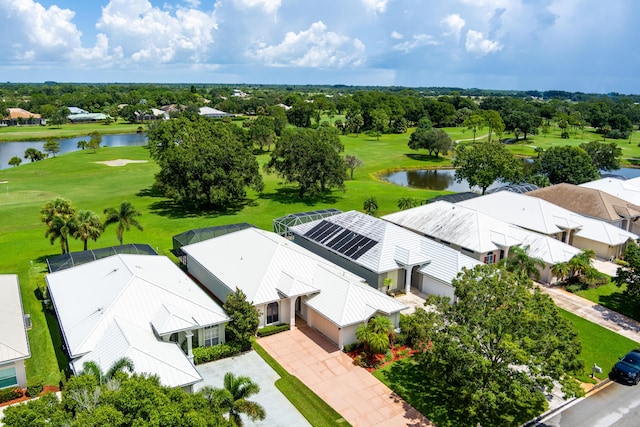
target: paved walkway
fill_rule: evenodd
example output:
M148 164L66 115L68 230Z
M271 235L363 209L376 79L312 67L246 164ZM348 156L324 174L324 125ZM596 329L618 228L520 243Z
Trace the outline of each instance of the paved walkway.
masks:
M591 301L556 287L550 287L539 285L542 292L549 295L558 306L585 319L602 326L621 335L640 343L640 323L636 321Z
M264 407L266 414L265 420L253 422L243 415L241 416L245 426L262 426L285 427L297 426L306 427L310 425L307 421L281 392L276 388L275 383L280 377L256 352L252 351L237 356L195 366L197 370L204 379L194 386L195 392L206 386L222 388L224 376L227 372L231 372L238 376L247 376L260 386L260 392L250 398L250 400L257 402Z
M393 426L434 426L427 419L364 369L354 365L349 357L316 331L306 325L293 330L258 339L260 345L289 372L297 377L355 427Z

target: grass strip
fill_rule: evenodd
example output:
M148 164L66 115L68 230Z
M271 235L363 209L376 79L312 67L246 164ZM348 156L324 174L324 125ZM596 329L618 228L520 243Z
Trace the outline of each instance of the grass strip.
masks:
M313 427L337 426L346 427L351 425L344 418L296 377L290 374L253 339L252 345L253 349L282 377L275 382L276 386L285 396L307 420Z

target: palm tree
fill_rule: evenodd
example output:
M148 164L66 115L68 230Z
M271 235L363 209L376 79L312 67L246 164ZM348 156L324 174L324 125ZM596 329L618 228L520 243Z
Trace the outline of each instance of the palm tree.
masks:
M554 276L558 278L559 281L564 281L570 273L571 272L571 268L567 262L561 262L554 264L551 268L551 272Z
M265 410L259 403L248 400L249 397L258 393L260 389L259 385L253 382L249 377L243 376L235 376L232 372L227 372L224 377L224 388L203 387L200 393L204 395L214 409L219 409L229 414L229 420L239 427L243 426L241 414L246 415L251 421L264 420L266 416Z
M374 197L368 197L364 202L363 207L363 211L364 209L365 213L372 216L376 216L378 211L378 203L376 198Z
M570 276L571 278L579 276L585 274L591 267L592 269L591 261L595 256L595 252L590 249L585 249L573 257L568 261L568 265L570 269Z
M533 277L538 281L540 277L540 272L537 267L543 268L545 266L545 262L541 259L529 256L528 252L531 246L527 245L523 247L516 246L512 248L510 256L502 260L501 259L501 264L507 271L524 275L524 277Z
M403 197L399 199L398 200L397 205L400 210L403 210L413 208L419 205L420 201L416 198L410 197Z
M73 235L76 239L81 239L84 243L84 250L88 250L88 240L91 239L95 242L101 235L104 227L98 215L92 211L82 210L78 212L76 219L76 226Z
M135 218L142 215L141 211L136 210L130 202L124 201L120 203L119 210L112 208L107 208L103 211L107 216L104 225L105 227L112 224L117 224L116 231L117 237L121 245L123 244L123 234L125 230L129 231L132 225L133 226L142 232L143 228Z
M360 325L356 331L356 338L365 344L365 348L374 353L379 354L384 353L389 348L390 342L390 338L394 332L394 326L390 319L384 316L377 316L368 320L368 323Z
M134 363L129 357L122 357L114 362L107 372L103 372L99 365L93 361L88 361L83 364L83 369L82 373L93 375L97 379L99 384L103 384L112 379L119 373L127 372L130 374L134 372Z
M75 222L76 210L71 201L63 198L56 198L48 202L41 208L40 215L40 219L47 227L45 235L50 241L53 246L55 240L60 239L60 243L63 254L69 252L68 237L74 233L75 229Z

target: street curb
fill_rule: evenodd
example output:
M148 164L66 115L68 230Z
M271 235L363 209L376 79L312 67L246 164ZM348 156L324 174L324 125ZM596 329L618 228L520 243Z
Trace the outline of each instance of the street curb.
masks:
M534 426L553 415L562 411L584 399L591 396L612 383L612 381L608 378L597 384L590 390L586 393L584 397L576 398L567 401L559 407L552 409L525 423L519 427L530 427Z

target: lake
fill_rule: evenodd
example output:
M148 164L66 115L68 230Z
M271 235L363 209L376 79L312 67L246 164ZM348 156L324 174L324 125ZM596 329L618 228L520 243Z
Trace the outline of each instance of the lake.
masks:
M406 170L396 171L381 177L385 180L398 185L409 187L442 191L446 190L456 192L464 192L471 191L480 192L479 188L471 188L465 179L459 183L455 181L455 169L424 169L422 170ZM640 169L632 168L622 168L618 170L603 172L604 173L620 175L629 178L640 177ZM495 182L488 189L499 187L506 184Z
M24 153L27 148L35 148L43 152L44 139L39 141L4 142L0 144L0 169L6 169L12 167L7 163L14 155L22 159L22 165L31 161L24 158ZM101 147L136 146L143 146L147 145L147 138L145 133L133 133L131 134L114 134L102 135ZM82 140L89 141L89 136L87 136L64 139L56 139L60 144L60 151L57 155L74 151L78 151L77 143Z

